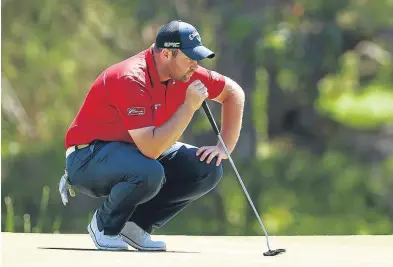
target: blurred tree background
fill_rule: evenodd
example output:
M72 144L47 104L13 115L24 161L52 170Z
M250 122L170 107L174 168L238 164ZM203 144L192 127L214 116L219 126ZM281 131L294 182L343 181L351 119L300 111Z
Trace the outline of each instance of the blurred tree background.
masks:
M228 1L218 0L170 1L166 3L156 0L113 1L103 0L3 0L2 5L2 149L2 231L35 232L86 233L86 227L94 210L103 201L77 194L66 207L62 205L58 191L58 183L65 165L64 135L95 77L109 65L131 56L152 44L159 27L173 19L182 19L197 26L205 44L217 52L216 58L201 64L239 81L245 91L247 100L241 137L233 156L240 173L269 231L277 235L349 234L393 234L393 15L393 2L389 0L309 0L287 1L258 0ZM229 164L224 162L225 176L216 189L191 205L156 233L169 234L219 235L262 235L260 227ZM217 141L203 112L198 112L182 139L199 146L213 144ZM220 106L210 102L216 119L220 121Z

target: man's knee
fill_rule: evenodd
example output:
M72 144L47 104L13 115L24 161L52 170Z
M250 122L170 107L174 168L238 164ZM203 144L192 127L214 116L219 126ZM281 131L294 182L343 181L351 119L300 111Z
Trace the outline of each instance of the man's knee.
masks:
M154 196L160 189L165 181L165 175L163 166L157 161L152 159L150 160L151 159L144 161L143 166L139 166L138 171L136 174L138 181L139 186L145 190L147 194L151 194Z
M201 166L199 167L203 170L202 171L206 185L208 188L213 189L220 181L223 175L223 171L222 164L216 167L216 163L217 159L215 158L208 164L205 162L201 162Z
M212 159L210 163L206 163L206 158L204 161L200 161L200 157L196 156L197 148L193 148L188 151L185 154L187 158L186 162L191 164L186 164L185 168L189 168L189 173L192 173L192 176L195 177L198 183L203 182L203 187L209 190L213 189L220 181L223 175L222 163L218 166L216 166L217 161L216 157Z

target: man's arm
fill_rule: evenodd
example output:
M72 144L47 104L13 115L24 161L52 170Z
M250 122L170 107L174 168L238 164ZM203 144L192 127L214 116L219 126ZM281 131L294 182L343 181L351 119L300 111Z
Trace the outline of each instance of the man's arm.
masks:
M244 109L245 95L243 90L236 82L229 78L225 76L225 85L223 90L221 94L213 100L218 102L222 104L222 118L221 135L230 153L233 151L239 138L242 124L243 113ZM221 143L217 145L221 148Z
M128 131L140 151L146 156L155 159L157 159L161 154L178 140L190 122L195 112L201 105L203 101L208 95L206 86L198 80L196 80L188 87L185 101L168 121L158 128L152 126L148 127L131 130Z
M224 76L225 84L221 93L215 98L212 99L222 104L222 120L221 135L224 142L228 149L229 153L233 151L239 138L241 129L245 98L245 95L243 90L236 82L229 78ZM213 158L217 157L216 165L219 166L222 160L228 158L220 142L215 146L205 146L198 149L196 155L199 156L201 161L207 160L206 161L209 165Z
M133 130L129 130L129 133L133 139L137 146L140 151L146 156L153 159L157 159L161 154L178 140L191 120L195 111L189 104L184 103L180 107L170 119L160 127L157 128L153 126Z

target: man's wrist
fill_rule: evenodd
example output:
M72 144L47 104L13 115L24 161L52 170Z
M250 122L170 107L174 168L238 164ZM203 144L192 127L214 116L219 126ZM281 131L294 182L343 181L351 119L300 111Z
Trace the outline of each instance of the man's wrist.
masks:
M185 110L190 112L195 113L197 109L195 109L192 105L185 101L182 105L183 106Z

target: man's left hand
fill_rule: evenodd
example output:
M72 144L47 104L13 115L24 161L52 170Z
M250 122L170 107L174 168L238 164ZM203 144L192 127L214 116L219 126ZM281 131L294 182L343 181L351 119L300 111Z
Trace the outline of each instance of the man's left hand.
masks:
M207 158L206 163L210 164L214 157L217 157L216 166L219 166L222 160L223 159L227 159L227 156L224 150L224 149L221 148L217 146L205 146L198 149L196 155L199 156L200 156L200 160L203 161Z

